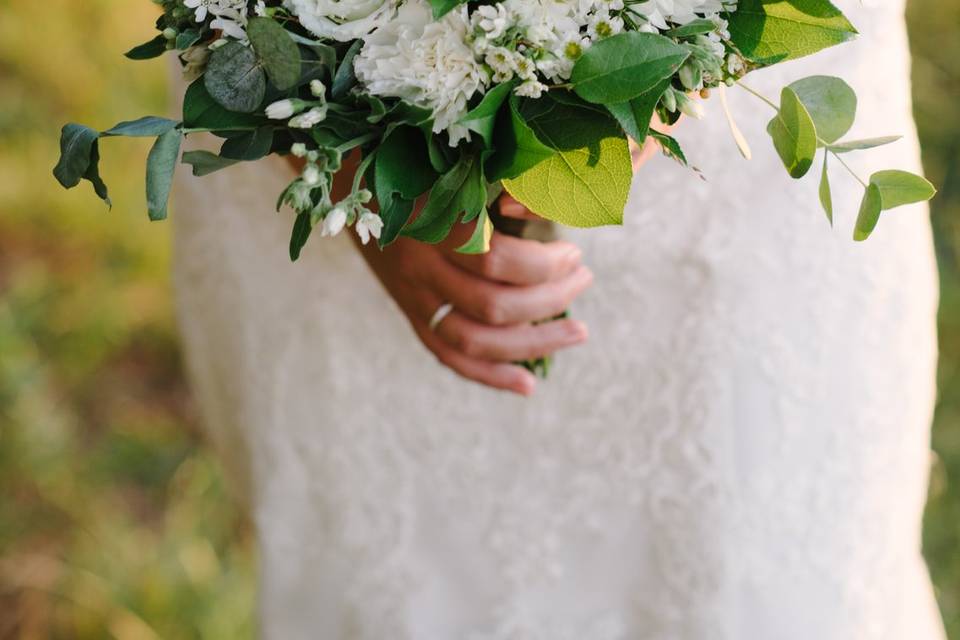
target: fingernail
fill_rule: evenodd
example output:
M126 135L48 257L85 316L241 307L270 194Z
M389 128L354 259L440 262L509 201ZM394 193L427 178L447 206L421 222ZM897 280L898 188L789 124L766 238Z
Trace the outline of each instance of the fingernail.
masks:
M532 396L536 388L536 379L530 374L526 374L520 378L517 387L517 391L522 395L528 397Z
M570 337L578 341L585 341L589 336L589 331L587 326L582 322L578 321L574 321L569 324L568 333Z

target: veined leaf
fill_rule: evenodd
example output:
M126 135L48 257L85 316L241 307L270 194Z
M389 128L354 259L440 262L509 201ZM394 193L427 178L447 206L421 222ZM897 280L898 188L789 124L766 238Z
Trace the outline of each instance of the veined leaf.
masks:
M589 227L622 223L622 216L631 185L632 167L627 141L616 122L608 116L593 111L555 102L551 104L542 102L534 107L540 111L528 118L528 122L543 143L556 150L555 154L514 179L503 180L507 191L531 210L549 220L576 227Z
M845 16L827 0L740 0L736 10L728 15L731 38L734 43L746 57L756 62L771 62L799 58L852 39L858 33Z
M628 101L639 96L676 72L689 55L687 49L660 35L636 32L625 32L599 41L591 47L577 60L570 77L575 93L588 102L599 104L614 104Z

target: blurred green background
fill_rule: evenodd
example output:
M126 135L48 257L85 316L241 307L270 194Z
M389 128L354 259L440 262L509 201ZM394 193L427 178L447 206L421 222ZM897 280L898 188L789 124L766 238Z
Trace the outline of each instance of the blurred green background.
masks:
M130 45L150 38L155 7L143 0L0 0L0 640L52 638L242 638L253 636L254 553L249 525L227 498L216 462L202 445L182 375L168 291L169 225L148 224L144 212L141 180L129 180L128 168L143 166L149 142L111 143L102 168L116 204L112 212L95 210L94 198L60 190L46 171L55 159L58 126L68 120L106 125L144 113L165 112L165 64L126 62L121 54ZM928 176L942 189L933 206L943 285L941 391L933 438L937 454L925 527L925 549L952 640L960 640L960 110L960 3L955 0L911 0L910 18L915 57L916 110Z

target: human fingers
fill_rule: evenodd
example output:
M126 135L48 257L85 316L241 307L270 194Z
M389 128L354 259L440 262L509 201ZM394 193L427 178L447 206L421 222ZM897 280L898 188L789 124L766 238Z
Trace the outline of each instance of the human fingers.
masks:
M444 261L446 268L441 265L425 273L426 283L438 297L452 303L457 309L481 323L499 326L538 321L556 316L566 310L574 299L590 286L593 276L588 268L581 266L566 276L540 284L525 287L500 284L480 278Z
M475 321L464 315L454 311L437 326L436 332L442 339L459 352L469 357L488 361L511 362L540 358L585 342L588 336L587 326L578 320L564 319L536 324L526 323L502 327L486 325Z
M574 244L562 241L545 243L533 240L523 239L494 232L489 249L486 253L477 255L466 255L451 251L446 255L449 261L474 274L486 279L516 285L533 285L560 278L567 275L580 265L582 251Z
M531 396L536 387L536 379L530 372L518 365L488 361L472 358L459 352L430 330L426 323L418 321L414 323L414 328L424 345L432 352L439 362L465 378L493 388L508 391L525 396Z
M515 199L505 191L498 199L499 212L506 217L527 220L542 220L542 218L531 211L524 205Z

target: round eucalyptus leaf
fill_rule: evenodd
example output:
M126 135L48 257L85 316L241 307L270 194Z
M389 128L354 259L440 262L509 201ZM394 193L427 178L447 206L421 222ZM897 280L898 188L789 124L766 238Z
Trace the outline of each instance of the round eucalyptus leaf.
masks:
M223 107L231 111L246 113L254 112L262 103L266 90L266 78L255 53L252 49L238 42L231 42L213 52L204 77L205 87L212 98Z
M818 137L827 143L832 143L838 140L849 131L855 120L857 108L857 97L853 89L842 79L829 76L811 76L797 81L789 85L806 108L814 122Z
M290 35L281 25L271 18L258 17L250 19L247 30L251 44L267 75L276 88L283 91L295 86L300 79L301 59L299 48Z

